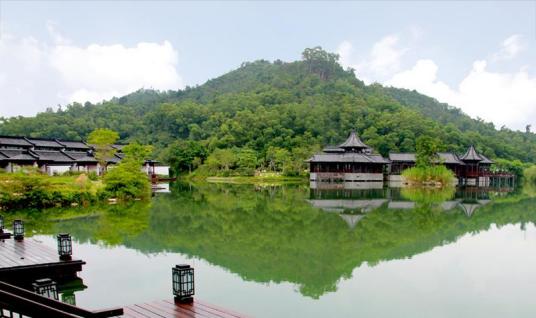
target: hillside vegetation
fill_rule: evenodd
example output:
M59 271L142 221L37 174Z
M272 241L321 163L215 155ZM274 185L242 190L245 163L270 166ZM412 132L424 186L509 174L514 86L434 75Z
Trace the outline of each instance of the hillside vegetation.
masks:
M338 63L338 56L318 48L304 50L302 61L288 62L278 61L270 62L262 60L244 63L237 69L196 87L188 87L183 90L162 92L151 90L140 90L129 95L96 104L72 104L55 111L51 109L34 117L3 118L0 127L1 135L24 135L70 139L85 139L94 128L108 128L119 132L121 140L152 144L158 157L171 163L175 170L189 171L201 166L206 174L250 174L259 169L282 171L289 175L298 174L305 168L303 160L326 144L335 144L344 140L351 129L355 128L365 142L381 153L414 151L417 136L429 136L441 141L440 150L461 153L472 143L489 158L500 158L536 163L536 134L514 131L504 128L497 129L493 124L469 117L460 110L413 91L382 86L378 84L366 85L358 79L352 70L344 70Z

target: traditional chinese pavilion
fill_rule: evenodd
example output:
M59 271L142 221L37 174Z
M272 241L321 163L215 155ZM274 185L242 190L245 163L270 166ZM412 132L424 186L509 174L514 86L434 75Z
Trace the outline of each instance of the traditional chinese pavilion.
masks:
M355 131L352 131L346 141L339 145L334 147L325 147L321 153L316 154L308 160L310 167L310 181L321 182L350 182L371 181L382 182L387 165L390 162L379 154L375 154L372 148L363 143L357 135Z

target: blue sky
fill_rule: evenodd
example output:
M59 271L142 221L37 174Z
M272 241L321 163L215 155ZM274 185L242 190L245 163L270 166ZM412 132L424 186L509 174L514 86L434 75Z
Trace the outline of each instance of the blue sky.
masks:
M354 2L181 2L177 1L147 2L137 1L97 2L1 1L0 82L1 116L32 115L50 106L88 99L94 102L142 87L173 89L202 83L237 67L244 61L260 59L292 61L299 58L304 48L318 45L341 54L341 64L357 69L357 76L368 82L378 81L383 84L415 89L461 108L474 117L478 116L496 124L521 129L531 123L536 130L536 92L536 41L536 2L527 1L519 2L404 2L400 1Z

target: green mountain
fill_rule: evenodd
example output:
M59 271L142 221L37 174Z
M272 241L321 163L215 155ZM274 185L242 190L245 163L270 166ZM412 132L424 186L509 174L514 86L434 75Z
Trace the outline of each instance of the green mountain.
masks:
M0 125L0 135L28 135L34 137L49 137L69 139L85 139L94 128L105 127L118 131L123 141L135 140L155 145L156 155L167 159L171 151L165 147L181 148L179 140L188 140L187 146L197 145L202 148L196 156L203 160L217 148L232 149L238 154L244 148L255 154L254 166L275 165L271 154L280 150L296 161L302 159L322 146L341 142L354 127L365 142L384 155L391 151L414 151L417 136L428 135L437 139L445 151L463 152L469 144L475 144L478 150L492 158L502 158L536 163L536 134L495 128L493 124L469 117L459 109L439 102L418 92L382 86L378 84L366 85L358 79L352 70L344 70L338 63L338 56L324 51L319 48L305 49L302 60L293 62L259 61L244 63L237 69L198 86L176 91L161 92L152 90L140 90L128 95L97 104L72 104L61 110L49 110L34 117L3 118Z

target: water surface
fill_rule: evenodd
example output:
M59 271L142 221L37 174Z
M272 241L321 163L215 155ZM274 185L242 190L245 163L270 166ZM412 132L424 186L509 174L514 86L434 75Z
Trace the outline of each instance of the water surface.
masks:
M55 234L62 232L72 233L76 256L87 262L80 276L87 288L76 287L74 295L77 305L89 308L111 307L171 297L171 267L180 263L190 263L196 270L196 297L257 317L533 317L536 311L533 295L536 288L536 226L536 199L526 193L482 188L453 189L444 191L420 191L404 189L311 190L306 186L268 186L205 184L195 186L178 184L171 187L171 193L159 194L149 203L137 202L133 204L35 212L19 212L9 217L23 217L31 237L55 248Z

